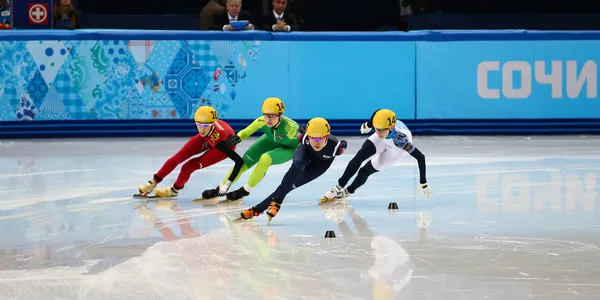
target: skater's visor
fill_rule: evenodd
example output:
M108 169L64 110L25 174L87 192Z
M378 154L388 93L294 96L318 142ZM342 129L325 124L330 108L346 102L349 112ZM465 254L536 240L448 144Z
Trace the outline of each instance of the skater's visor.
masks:
M268 119L272 119L277 117L280 115L276 114L263 114L264 117Z
M211 124L213 123L202 123L196 122L196 126L199 128L208 128L213 125Z
M325 140L326 138L327 140L327 136L323 137L310 137L309 135L309 139L315 142L321 142Z

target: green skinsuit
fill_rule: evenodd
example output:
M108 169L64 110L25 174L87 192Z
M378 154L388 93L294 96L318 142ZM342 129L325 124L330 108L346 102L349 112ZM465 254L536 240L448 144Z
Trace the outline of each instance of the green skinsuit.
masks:
M256 167L250 176L247 185L253 188L263 179L270 165L275 164L275 165L284 163L292 159L295 151L297 147L300 143L298 139L298 133L299 125L293 120L282 115L279 126L276 129L267 127L263 115L255 120L248 126L237 133L241 140L244 140L261 128L265 133L255 141L243 155L244 164L234 182L247 170L256 164ZM231 169L223 182L226 183L233 169Z

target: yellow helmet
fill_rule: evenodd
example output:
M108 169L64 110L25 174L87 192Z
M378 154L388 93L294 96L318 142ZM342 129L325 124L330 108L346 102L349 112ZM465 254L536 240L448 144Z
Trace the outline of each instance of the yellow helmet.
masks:
M200 106L195 113L194 118L195 122L200 123L204 123L206 124L213 123L218 120L218 115L216 111L213 107L209 106Z
M376 129L387 129L394 126L396 122L396 114L392 111L388 109L382 109L378 111L377 111L374 117L373 118L373 127Z
M317 117L310 120L307 125L306 134L308 136L317 138L324 137L330 134L330 126L327 120L323 118L319 117Z
M284 104L281 99L274 97L270 97L272 98L267 98L264 102L262 106L262 113L265 114L281 114L285 111L285 107Z

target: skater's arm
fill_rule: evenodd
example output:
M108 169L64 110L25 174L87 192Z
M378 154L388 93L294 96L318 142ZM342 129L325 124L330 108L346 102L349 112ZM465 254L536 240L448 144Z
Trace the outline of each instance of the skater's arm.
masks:
M334 155L337 156L341 156L347 147L347 143L345 140L341 140L341 142L340 140L336 146Z
M426 164L425 155L418 149L411 144L406 145L411 147L411 151L408 153L417 160L420 176L420 183L423 184L427 183L426 176Z
M380 109L379 109L374 112L369 120L361 125L361 129L360 130L362 134L366 134L370 132L372 130L373 126L373 119L375 115Z
M241 140L244 140L260 129L265 125L264 117L262 116L253 121L252 123L242 130L237 133L237 136L239 136Z
M306 126L300 126L298 130L298 136L297 134L298 140L302 143L304 143L304 139L306 132Z
M367 123L367 125L369 128L373 128L373 119L376 113L380 110L382 109L379 109L377 110L373 113L371 117Z
M420 173L420 183L422 184L426 183L426 163L424 154L419 151L409 140L407 136L403 133L398 131L394 136L393 139L394 144L399 148L407 152L417 160Z
M225 141L216 143L215 148L224 153L232 160L233 160L235 164L233 169L228 179L228 181L233 182L234 180L238 175L244 163L243 159L239 155L237 152L228 146L227 145Z

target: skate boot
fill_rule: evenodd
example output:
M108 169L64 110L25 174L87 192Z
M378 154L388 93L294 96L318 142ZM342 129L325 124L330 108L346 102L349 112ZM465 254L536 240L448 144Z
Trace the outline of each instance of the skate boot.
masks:
M336 199L341 200L345 199L348 195L349 194L346 188L341 187L340 185L336 185L327 192L325 193L324 198L321 199L321 201L329 201L334 200Z
M214 189L209 189L202 192L202 198L205 199L213 199L224 195L219 192L219 187L218 187Z
M228 182L224 184L220 184L214 189L205 190L202 194L202 198L205 199L211 199L226 195L229 188L231 184L232 183L228 181Z
M270 223L273 217L274 218L276 216L281 206L280 205L280 204L274 201L272 201L269 206L267 210L267 213L269 220L268 222Z
M150 193L156 188L157 184L153 179L151 179L145 184L139 187L139 193L138 195L142 196L146 196Z
M227 193L226 196L227 200L233 201L242 199L244 197L249 195L249 192L244 189L246 188L242 187L240 189Z
M251 219L260 215L260 213L256 212L253 207L252 207L241 212L240 215L237 220L247 220Z
M171 187L167 187L161 188L156 189L155 192L157 197L176 197L178 194L178 190L176 190L172 185Z

